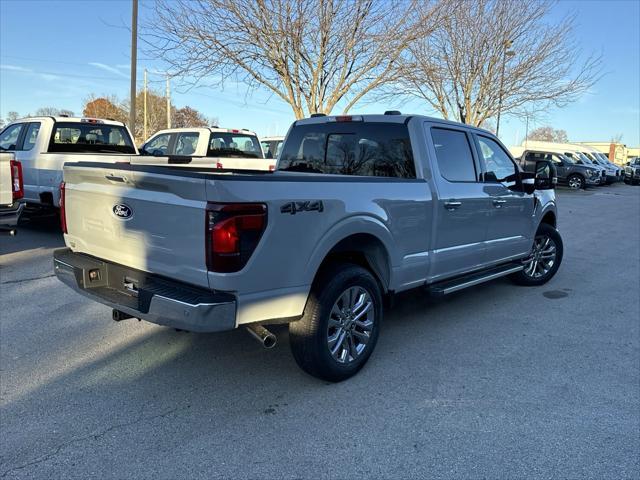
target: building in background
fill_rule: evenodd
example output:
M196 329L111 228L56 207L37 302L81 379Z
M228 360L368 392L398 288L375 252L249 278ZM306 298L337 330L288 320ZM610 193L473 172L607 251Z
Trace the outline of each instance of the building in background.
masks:
M621 143L607 142L578 142L578 143L589 146L607 155L609 160L619 165L625 165L629 158L640 156L640 147L630 148Z

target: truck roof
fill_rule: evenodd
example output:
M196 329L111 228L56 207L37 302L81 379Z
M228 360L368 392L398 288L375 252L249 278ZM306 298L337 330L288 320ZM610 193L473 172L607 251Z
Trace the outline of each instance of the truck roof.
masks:
M471 125L444 119L417 114L403 114L394 110L393 113L377 114L363 114L365 115L354 114L318 116L297 120L293 125L302 125L326 123L341 121L360 121L369 122L392 123L405 123L412 119L421 119L425 121L442 124L466 128L493 135L493 133L485 129ZM352 120L345 120L349 118Z
M170 128L157 131L152 136L162 133L190 132L196 131L199 132L224 133L237 133L241 134L257 136L256 133L247 129L243 129L221 128L217 126L213 126L209 127L192 127Z
M31 117L26 117L18 119L10 123L21 123L28 122L36 120L52 120L55 122L63 122L86 123L93 123L93 122L102 124L111 125L126 126L123 122L113 120L94 117L79 117L57 116L33 116Z

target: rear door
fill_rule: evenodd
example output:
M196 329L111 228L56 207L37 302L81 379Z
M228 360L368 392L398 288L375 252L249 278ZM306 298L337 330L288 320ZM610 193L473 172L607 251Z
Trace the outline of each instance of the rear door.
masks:
M509 260L527 253L531 248L532 220L534 205L533 195L526 194L522 190L517 166L506 151L495 139L479 134L474 134L478 154L481 160L485 192L490 195L491 203L493 208L486 239L486 257L488 262L497 263Z
M426 123L426 138L431 138L430 155L437 160L432 162L434 179L438 196L434 224L432 245L433 251L433 260L431 264L430 280L437 280L480 268L486 263L484 242L487 228L493 208L490 197L485 190L485 186L480 180L480 167L472 148L472 138L466 130L448 126Z
M177 175L160 167L147 167L144 172L139 168L129 166L72 164L65 167L65 208L68 232L65 242L75 251L84 253L113 262L200 286L208 287L205 251L205 218L206 200L204 179L184 173Z

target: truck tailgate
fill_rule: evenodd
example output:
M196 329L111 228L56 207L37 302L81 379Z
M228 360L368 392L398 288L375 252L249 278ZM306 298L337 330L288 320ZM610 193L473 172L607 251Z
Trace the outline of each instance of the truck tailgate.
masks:
M102 259L200 286L208 288L205 248L205 213L206 205L205 182L202 178L185 177L154 172L136 172L124 165L109 167L67 165L64 169L65 193L65 211L67 227L66 243L74 251L91 255Z

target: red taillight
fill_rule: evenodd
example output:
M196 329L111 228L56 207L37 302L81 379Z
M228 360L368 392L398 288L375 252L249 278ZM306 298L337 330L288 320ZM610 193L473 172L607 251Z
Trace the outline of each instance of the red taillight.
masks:
M352 116L336 116L335 118L336 122L351 122L352 120Z
M65 182L61 182L60 187L60 198L59 202L60 214L60 221L61 229L64 234L68 233L67 228L66 218L65 203Z
M275 165L269 165L269 171L275 171Z
M218 169L222 169L224 168L222 163L221 162L217 162L216 164L216 168Z
M259 242L267 223L267 209L265 204L219 204L211 203L207 205L206 222L206 251L207 267L209 271L226 273L239 271L245 266Z
M23 182L22 167L20 161L11 160L10 163L12 183L12 197L14 201L20 199L24 196L24 187Z

